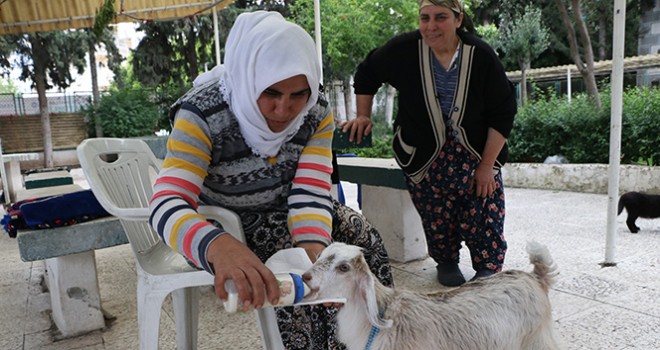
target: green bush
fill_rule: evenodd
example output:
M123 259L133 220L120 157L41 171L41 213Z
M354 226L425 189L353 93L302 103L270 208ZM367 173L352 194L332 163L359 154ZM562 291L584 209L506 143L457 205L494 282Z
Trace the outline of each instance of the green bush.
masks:
M154 102L158 109L160 116L158 123L160 129L165 129L171 132L171 125L168 114L171 106L191 88L191 84L186 84L170 83L168 84L162 85L156 88L154 96Z
M87 119L92 131L94 127L95 115L99 116L104 135L105 137L117 137L121 138L128 137L153 136L154 132L164 128L162 114L154 100L153 94L149 91L139 88L132 87L123 89L114 89L102 97L99 103L98 109L95 111L91 105L83 111Z
M574 96L569 104L565 97L557 97L551 91L546 95L536 96L536 100L520 107L514 123L514 127L509 139L510 155L509 162L543 162L547 156L562 155L572 163L609 163L609 153L611 113L611 93L606 87L601 94L602 107L599 111L585 94ZM660 159L660 88L631 88L626 91L623 97L621 162L625 164L644 164L653 165L653 159Z
M609 155L611 119L611 91L607 85L601 91L602 109L596 109L586 94L577 94L568 102L565 96L559 96L551 89L536 95L534 100L519 108L509 140L510 155L509 162L543 162L548 156L563 155L572 163L609 163ZM660 88L640 88L634 87L626 90L623 95L621 151L621 163L626 164L658 165L660 158L660 94ZM392 135L392 128L388 126L383 115L374 114L372 136L372 147L343 150L342 153L354 153L361 157L384 158L394 157L391 147Z
M642 89L629 90L624 93L622 136L622 162L628 164L658 165L660 158L660 88L657 87L653 89L646 88Z

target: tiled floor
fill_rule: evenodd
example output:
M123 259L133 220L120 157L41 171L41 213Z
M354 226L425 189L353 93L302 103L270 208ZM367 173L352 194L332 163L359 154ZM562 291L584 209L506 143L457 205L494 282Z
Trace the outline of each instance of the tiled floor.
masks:
M505 269L530 269L524 247L528 240L536 240L547 245L559 267L560 274L551 294L557 328L568 349L647 350L660 348L660 220L637 220L642 230L639 234L630 234L624 224L625 214L619 216L615 259L617 266L604 268L598 264L604 261L605 251L607 196L591 194L507 188L507 206L506 233L509 245ZM49 317L50 304L48 293L43 286L43 263L23 263L18 254L16 241L3 234L0 241L0 349L137 349L136 281L131 250L127 245L96 251L97 265L103 307L109 317L106 329L74 338L59 340ZM199 337L199 349L258 349L260 344L252 314L227 315L209 286L202 289ZM434 263L430 259L394 265L395 282L399 288L430 290L440 288L435 279ZM172 309L168 302L161 320L160 349L175 349ZM468 278L473 274L464 248L461 267ZM348 185L344 187L350 199L354 187Z

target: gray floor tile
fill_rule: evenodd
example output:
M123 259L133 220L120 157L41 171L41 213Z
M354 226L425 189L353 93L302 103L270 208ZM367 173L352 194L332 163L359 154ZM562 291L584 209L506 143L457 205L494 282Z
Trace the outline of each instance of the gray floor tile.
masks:
M569 349L643 349L660 349L660 318L648 316L622 308L609 305L601 305L559 321L559 330Z
M557 282L550 294L557 331L565 341L568 349L644 349L660 349L660 248L660 220L637 220L642 230L639 234L630 234L624 224L625 214L618 217L615 256L616 266L604 268L600 265L605 257L606 213L607 197L602 195L508 188L505 234L509 245L504 269L532 270L524 247L528 240L536 240L547 245L558 266ZM138 349L135 269L132 251L128 245L96 251L98 276L103 309L115 319L108 321L105 329L70 339L57 340L57 332L51 328L49 294L43 290L43 264L21 262L15 241L2 234L0 239L0 317L0 349ZM261 343L252 313L226 314L221 303L215 296L211 287L202 287L201 292L198 349L258 349ZM402 264L392 264L396 287L422 291L431 291L444 289L436 280L435 262L429 258ZM160 349L175 349L174 326L170 300L164 306L161 321ZM464 247L461 251L461 269L468 280L473 274L468 251ZM351 191L350 186L344 186L345 191Z

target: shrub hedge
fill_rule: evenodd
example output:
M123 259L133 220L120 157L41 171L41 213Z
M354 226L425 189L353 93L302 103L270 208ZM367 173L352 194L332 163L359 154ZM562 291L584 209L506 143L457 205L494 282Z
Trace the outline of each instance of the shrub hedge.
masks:
M564 95L559 97L552 91L536 95L534 100L519 108L509 140L510 153L509 162L543 162L548 156L562 155L572 163L609 163L611 92L606 86L601 94L602 109L596 109L590 99L584 94L575 95L569 103ZM623 97L621 163L626 164L657 165L660 160L660 88L635 88L625 90ZM375 114L372 142L374 147L343 150L339 152L354 153L362 157L372 157L387 158L393 157L391 148L392 130L385 124L383 115Z
M105 137L129 137L152 136L161 129L172 130L167 113L170 106L182 95L187 91L189 87L173 84L153 89L146 89L135 84L132 86L120 89L114 88L101 97L97 111L91 105L82 111L88 121L88 131L90 135L95 135L94 128L95 115L99 116Z
M557 96L551 91L537 97L519 108L509 140L510 153L509 162L543 162L547 156L562 155L572 163L609 163L610 116L611 96L609 89L605 88L601 94L602 107L599 111L585 94L574 95L569 104L565 96ZM111 137L130 137L150 135L161 128L170 129L165 110L187 87L170 86L159 91L152 91L136 88L114 90L102 98L97 112L90 108L85 111L93 131L94 112L100 115L105 135ZM623 96L621 164L659 165L660 159L660 87L650 88L630 88L625 91ZM375 113L372 140L373 147L342 150L338 153L354 153L362 157L387 158L393 157L391 146L392 130L386 123L383 115Z
M143 89L139 88L128 88L126 89L114 89L103 95L96 111L91 104L83 111L89 123L90 129L90 134L93 134L95 118L96 114L98 116L103 130L104 136L109 137L117 137L121 138L128 137L153 136L155 131L159 130L158 122L161 116L157 107L152 100L150 94Z
M609 148L611 116L611 95L608 88L601 93L602 108L597 110L585 94L574 96L569 104L565 97L558 97L551 93L547 96L537 96L536 100L520 107L514 123L514 128L509 139L510 155L509 162L543 162L547 156L562 155L572 163L609 163ZM624 92L623 99L621 150L621 163L629 164L657 165L660 154L660 88L630 88Z

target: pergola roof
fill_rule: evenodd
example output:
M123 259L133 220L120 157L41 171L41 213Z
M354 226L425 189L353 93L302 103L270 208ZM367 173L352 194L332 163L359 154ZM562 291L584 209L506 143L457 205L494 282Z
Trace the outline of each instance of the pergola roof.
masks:
M531 69L526 71L527 79L532 79L536 81L543 81L559 79L564 79L567 75L569 68L572 76L579 76L580 74L575 64ZM634 71L642 69L660 68L660 54L647 55L624 58L624 72ZM610 74L612 71L612 60L605 60L594 62L595 75ZM518 71L507 72L507 75L512 82L519 82L522 78L522 74L519 69Z
M64 30L74 28L87 28L93 26L95 17L105 0L0 0L0 35L43 31ZM114 22L140 22L154 20L165 20L191 16L211 11L214 5L219 10L231 4L235 0L116 0L114 4L116 16Z

